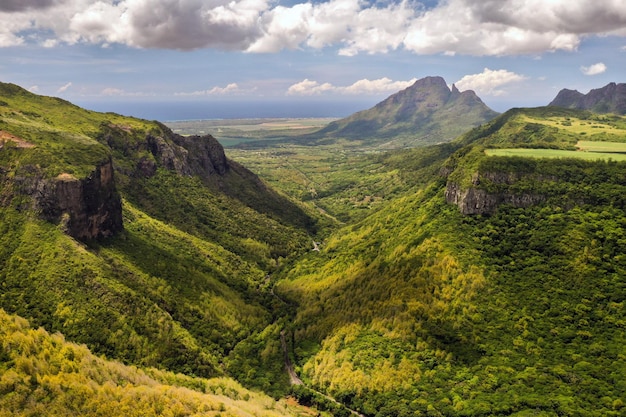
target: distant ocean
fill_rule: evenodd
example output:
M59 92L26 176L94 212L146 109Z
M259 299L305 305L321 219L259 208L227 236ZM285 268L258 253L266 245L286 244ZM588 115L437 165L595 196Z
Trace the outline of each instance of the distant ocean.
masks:
M112 101L86 102L76 101L76 104L87 109L102 112L111 112L150 120L167 121L207 119L273 118L294 118L345 117L354 113L372 107L380 100L372 99L372 101L316 101L306 100L300 101L272 100L204 102L179 101L165 102Z

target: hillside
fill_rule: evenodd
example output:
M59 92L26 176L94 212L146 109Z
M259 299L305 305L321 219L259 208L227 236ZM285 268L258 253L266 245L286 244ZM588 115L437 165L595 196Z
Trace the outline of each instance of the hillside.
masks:
M159 123L86 111L61 100L33 95L13 85L1 84L0 119L0 306L3 331L0 372L0 410L89 414L103 401L124 408L129 401L179 414L240 415L301 415L286 403L258 412L266 397L246 391L230 378L279 398L291 392L302 401L343 417L352 414L333 399L368 417L429 415L450 416L620 416L626 409L626 308L626 160L626 118L558 107L511 110L447 143L375 155L303 158L301 163L283 160L289 174L304 180L307 196L326 217L318 223L303 206L274 191L244 167L228 158L212 136L178 136ZM285 353L305 385L289 388ZM29 319L36 331L15 315Z
M56 416L78 415L83 416L191 416L221 415L246 417L251 415L278 416L308 416L312 411L283 401L278 402L267 396L247 390L234 381L226 378L202 379L151 369L141 370L116 362L108 361L91 353L85 346L67 342L61 334L51 334L40 328L34 329L22 318L8 314L0 309L0 413L4 416L33 416L37 415Z
M0 307L52 332L62 332L69 340L86 344L94 353L135 365L156 367L206 377L237 374L250 385L284 392L289 381L283 371L277 327L273 323L274 307L267 277L281 262L309 248L316 222L300 206L266 186L257 176L225 156L222 147L210 136L181 137L155 122L87 111L60 99L38 96L10 84L0 84L0 232Z
M622 83L610 83L605 86L597 89L593 89L586 94L581 93L576 90L562 89L555 98L549 105L567 108L589 110L599 113L612 113L622 115L626 114L626 84Z
M400 196L355 224L348 225L322 242L321 251L306 254L285 272L275 291L298 305L290 334L301 379L369 416L441 415L448 416L496 416L559 415L622 416L626 399L625 319L626 277L625 241L626 165L600 155L595 162L574 157L545 159L540 153L551 148L574 149L581 131L590 132L595 124L613 128L610 138L626 142L624 118L607 118L580 111L543 108L511 110L485 125L468 132L446 148L446 156L435 159L416 159L419 149L397 155L395 166L406 172L427 175ZM533 157L489 156L484 150L525 148L539 152Z
M417 81L411 86L389 97L372 108L354 114L348 117L331 123L325 128L310 136L314 143L328 143L343 139L349 140L353 147L356 141L360 146L375 147L381 149L403 148L450 141L470 129L495 117L497 113L487 107L473 91L460 92L454 85L451 90L442 77L427 77Z

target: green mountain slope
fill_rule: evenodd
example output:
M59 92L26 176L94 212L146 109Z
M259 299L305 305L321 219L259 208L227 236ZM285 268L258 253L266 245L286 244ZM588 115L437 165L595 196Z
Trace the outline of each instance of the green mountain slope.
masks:
M589 161L573 158L554 159L488 156L484 150L492 147L569 148L576 143L572 130L592 121L623 130L623 118L612 118L602 122L590 113L549 109L515 109L457 139L445 162L434 161L436 169L425 169L426 160L415 161L411 152L401 165L406 172L435 173L360 222L343 228L321 244L322 250L305 255L287 271L275 291L298 305L291 332L295 358L304 380L369 416L439 415L452 416L555 416L559 415L616 416L624 413L626 361L625 338L626 262L625 163L606 160ZM489 207L483 211L463 211L463 207ZM620 133L610 132L614 140Z
M289 381L283 370L277 327L272 326L275 300L270 291L267 275L283 260L309 248L316 221L292 201L268 188L258 177L224 156L222 147L211 137L184 137L175 135L161 124L116 115L90 112L58 99L34 95L14 85L0 84L0 301L0 307L29 319L33 324L54 332L62 332L69 340L84 343L97 354L142 366L151 366L207 377L233 373L255 386L283 392ZM257 377L245 378L253 366ZM261 363L256 349L265 352Z
M78 415L85 416L140 416L211 415L246 416L254 415L277 416L287 416L308 415L311 411L282 402L278 403L272 398L245 389L235 382L226 378L202 379L150 369L142 370L115 362L107 361L91 353L85 346L69 343L60 333L50 334L41 328L36 329L29 326L27 321L17 316L9 315L0 308L0 413L4 416L33 416L37 415L56 416Z
M364 146L386 149L403 148L450 141L469 129L493 118L498 114L487 107L473 91L460 92L453 86L451 91L442 77L426 77L415 82L412 86L389 97L372 108L354 114L348 117L331 123L325 128L310 136L314 143L329 143L342 139L346 139Z

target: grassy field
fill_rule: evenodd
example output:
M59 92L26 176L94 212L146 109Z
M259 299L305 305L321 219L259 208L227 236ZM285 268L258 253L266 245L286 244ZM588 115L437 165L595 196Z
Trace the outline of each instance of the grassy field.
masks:
M283 139L284 138L313 132L325 126L336 119L332 118L262 118L258 119L227 119L172 121L164 123L176 133L183 135L204 134L210 134L220 141L223 146L228 147L251 141Z
M531 123L537 123L557 128L566 132L589 137L604 135L611 137L611 140L617 142L626 142L626 124L622 118L616 116L606 115L595 115L588 119L579 119L567 117L536 118L529 116L524 116L525 121Z
M574 158L588 160L605 160L626 161L626 154L605 152L589 151L573 151L549 149L508 148L502 149L489 149L485 150L485 153L490 156L517 156L535 158ZM594 142L600 144L603 142Z
M608 142L586 141L578 141L577 146L580 150L589 152L608 153L626 153L626 143L616 142Z

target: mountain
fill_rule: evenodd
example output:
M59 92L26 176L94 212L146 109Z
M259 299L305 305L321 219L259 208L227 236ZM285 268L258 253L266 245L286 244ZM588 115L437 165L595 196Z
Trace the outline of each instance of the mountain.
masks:
M351 208L363 212L327 227L311 241L318 225L303 206L271 190L259 178L226 157L210 136L180 137L158 123L83 110L62 100L38 96L10 84L0 84L0 408L10 414L97 414L99 403L128 414L130 403L141 412L168 415L262 415L300 414L285 401L260 411L253 404L266 404L266 397L243 390L233 379L279 398L291 393L304 403L323 404L332 415L352 415L336 401L367 417L428 416L621 416L626 408L626 308L626 117L555 107L510 110L446 143L365 156L356 164L342 166L351 172L327 189L341 200L380 196L374 209ZM290 389L286 364L305 384Z
M324 137L318 141L324 143L340 139L354 140L367 146L374 146L384 149L399 148L450 141L470 129L495 117L497 113L487 107L473 91L461 92L453 85L451 90L442 77L427 77L417 81L411 86L389 97L372 108L354 114L348 117L331 123L325 128L317 132L313 137Z
M247 169L226 157L220 144L210 136L178 136L161 124L114 114L90 112L58 98L38 96L12 84L0 84L0 308L29 320L36 327L42 326L50 332L62 332L69 341L86 344L95 354L138 366L153 367L205 377L236 375L242 381L274 393L288 390L288 377L284 374L272 295L268 276L282 261L308 249L316 227L315 219L297 203L274 191Z
M395 153L386 159L390 171L398 170L407 187L403 192L369 215L338 230L320 244L320 251L305 254L284 272L274 291L298 306L288 334L303 381L341 400L365 416L436 415L440 416L623 415L626 396L624 342L626 285L625 182L626 162L623 155L576 151L582 137L599 134L591 144L602 145L619 142L624 153L625 117L596 115L591 112L550 107L534 109L513 109L449 143Z
M20 416L35 415L58 416L76 415L87 416L123 416L131 414L135 416L180 415L217 415L240 416L262 415L275 417L286 416L309 416L312 411L283 400L279 402L269 396L247 390L234 381L226 378L203 379L151 369L142 370L96 356L84 346L68 342L60 333L51 334L41 328L35 329L24 319L7 313L0 309L0 407L3 416Z
M597 113L611 113L623 115L626 114L626 84L622 83L617 84L613 82L601 88L593 89L586 94L583 94L575 90L563 89L559 92L553 101L548 106L556 106L568 108L591 110Z

